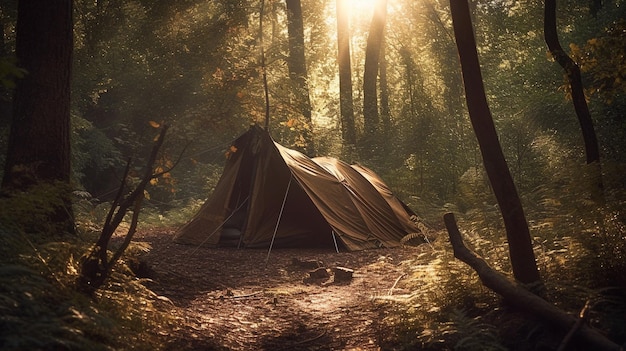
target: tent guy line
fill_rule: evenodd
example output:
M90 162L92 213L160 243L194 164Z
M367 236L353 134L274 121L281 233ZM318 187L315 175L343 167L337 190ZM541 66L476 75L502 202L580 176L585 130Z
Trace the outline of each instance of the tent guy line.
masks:
M289 180L285 193L281 207L281 208L277 221L269 248L265 264L267 266L272 248L275 241L276 235L284 210L285 205L291 184L293 179L293 175L291 176Z

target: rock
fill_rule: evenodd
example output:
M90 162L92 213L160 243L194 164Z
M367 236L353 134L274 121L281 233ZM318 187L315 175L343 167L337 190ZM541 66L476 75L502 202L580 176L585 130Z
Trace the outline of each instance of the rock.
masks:
M324 266L322 261L316 260L301 260L298 258L292 258L292 265L303 269L316 269Z
M317 280L318 279L326 279L330 278L330 275L327 270L323 267L320 267L309 272L309 278Z
M353 277L354 270L348 268L342 267L336 267L334 268L333 269L334 277L334 281L336 282L340 282L351 281Z

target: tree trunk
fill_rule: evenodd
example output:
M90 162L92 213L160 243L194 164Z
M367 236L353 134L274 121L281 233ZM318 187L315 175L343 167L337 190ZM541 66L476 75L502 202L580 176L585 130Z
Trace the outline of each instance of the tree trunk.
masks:
M583 137L586 155L586 159L587 165L600 160L598 143L593 123L584 93L581 78L581 73L578 66L565 52L562 48L559 42L556 23L556 0L545 0L544 23L544 34L545 40L550 52L554 58L564 70L567 76L571 89L573 103L575 110L581 129Z
M312 121L310 96L307 78L307 73L305 53L303 21L301 4L301 0L286 0L288 30L289 56L287 62L289 70L290 78L295 84L295 101L308 126L303 130L306 146L305 153L310 156L314 156L314 144L311 135Z
M340 98L341 124L342 134L342 138L344 145L356 146L356 135L352 84L351 75L350 43L349 40L349 22L348 9L346 8L347 0L336 0L337 24L338 60Z
M391 129L391 114L389 104L389 86L387 78L387 65L385 41L383 35L383 40L381 50L379 70L380 84L380 91L381 89L380 98L380 115L382 122L384 135L388 136Z
M383 40L386 21L387 9L387 0L376 0L366 46L364 71L363 80L363 106L364 128L365 136L368 141L375 136L378 129L380 120L378 109L377 82L379 67L380 56Z
M16 46L16 52L19 67L26 69L28 73L24 78L17 81L13 103L13 112L2 188L24 190L34 183L59 181L68 184L70 179L70 86L73 45L72 0L30 0L18 2L18 12ZM67 208L59 210L52 220L58 223L65 222L72 223L68 192L66 202Z
M483 84L469 8L467 0L451 0L450 4L455 36L462 72L467 104L472 125L478 141L487 174L494 191L505 225L514 277L522 283L528 284L540 282L540 277L537 267L530 235L524 212L514 183L500 145L492 117L488 106Z

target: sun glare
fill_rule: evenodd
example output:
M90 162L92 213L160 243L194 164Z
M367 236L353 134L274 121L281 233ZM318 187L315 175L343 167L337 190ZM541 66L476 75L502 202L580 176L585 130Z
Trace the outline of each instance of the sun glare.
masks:
M347 7L350 12L354 14L356 11L360 14L367 12L372 11L374 4L375 0L347 0Z

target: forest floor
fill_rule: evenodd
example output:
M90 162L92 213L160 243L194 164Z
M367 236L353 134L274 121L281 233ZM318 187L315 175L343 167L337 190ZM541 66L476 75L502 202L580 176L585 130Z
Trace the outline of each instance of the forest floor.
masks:
M173 304L172 313L181 321L176 328L177 335L170 335L168 349L173 350L379 350L379 340L386 335L379 322L384 314L384 304L376 302L376 298L409 294L401 282L408 272L408 262L422 251L424 246L337 253L330 250L274 249L269 255L267 250L224 248L200 248L172 243L172 230L155 230L137 234L136 240L149 243L152 248L144 259L152 271L153 281L149 286L158 295L168 298ZM308 279L311 268L294 263L294 259L301 261L321 261L331 273L331 278ZM345 267L354 271L351 281L335 282L331 272L333 267Z

